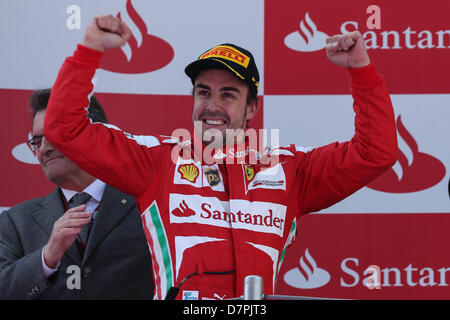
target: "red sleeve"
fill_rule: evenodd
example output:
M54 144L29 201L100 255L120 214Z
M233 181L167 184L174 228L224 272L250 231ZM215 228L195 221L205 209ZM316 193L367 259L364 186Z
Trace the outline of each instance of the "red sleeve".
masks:
M397 156L397 138L393 108L387 89L382 78L376 71L374 64L362 68L348 69L352 78L351 91L354 101L353 108L356 114L355 119L355 133L351 141L340 143L334 143L305 152L299 152L300 161L297 174L300 183L299 196L299 205L300 213L314 212L328 207L342 200L367 184L395 163Z
M61 152L85 171L120 190L137 197L141 195L149 186L149 181L153 181L156 172L155 168L159 167L161 145L156 137L148 136L134 136L124 132L115 126L98 123L92 123L86 116L90 97L93 91L92 81L102 56L101 52L79 45L72 57L67 58L60 70L55 83L52 88L45 119L44 132L47 139Z

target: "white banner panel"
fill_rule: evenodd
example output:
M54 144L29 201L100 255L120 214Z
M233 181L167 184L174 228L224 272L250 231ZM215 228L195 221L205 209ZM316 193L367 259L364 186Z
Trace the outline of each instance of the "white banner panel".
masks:
M9 77L0 77L0 88L34 89L52 86L63 60L72 54L76 47L77 43L81 43L85 29L94 16L107 14L118 15L130 26L136 41L136 46L126 44L122 49L133 68L124 67L121 73L108 71L100 69L98 73L99 81L96 88L97 92L189 95L192 86L190 80L184 73L185 66L195 60L203 52L220 43L231 42L247 49L253 53L263 80L264 24L264 2L256 0L239 1L235 0L227 1L226 5L216 5L207 0L180 1L112 0L89 1L85 0L59 1L46 0L40 1L19 0L4 2L0 6L0 25L3 31L0 39L7 49L0 52L0 70ZM121 61L111 57L114 67L120 67ZM260 85L260 94L264 90ZM79 25L76 19L79 15Z

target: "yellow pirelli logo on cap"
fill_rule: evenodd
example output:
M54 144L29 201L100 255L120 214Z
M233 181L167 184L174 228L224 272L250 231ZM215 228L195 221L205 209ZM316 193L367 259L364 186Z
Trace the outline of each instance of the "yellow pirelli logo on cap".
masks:
M237 63L242 66L247 68L251 58L241 52L232 47L228 46L218 46L206 52L198 58L200 60L210 58L219 58L228 60Z

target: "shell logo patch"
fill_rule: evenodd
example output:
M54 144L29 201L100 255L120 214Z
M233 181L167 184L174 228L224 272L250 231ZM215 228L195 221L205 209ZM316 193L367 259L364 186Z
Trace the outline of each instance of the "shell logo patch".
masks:
M197 167L193 164L185 164L179 166L178 171L181 175L182 179L185 179L193 183L195 183L196 180L199 175L199 171Z

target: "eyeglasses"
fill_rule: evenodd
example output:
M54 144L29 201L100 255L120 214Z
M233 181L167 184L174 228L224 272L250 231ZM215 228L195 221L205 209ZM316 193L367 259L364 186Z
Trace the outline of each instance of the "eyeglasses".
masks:
M39 135L37 136L33 136L29 141L28 139L28 143L30 147L33 152L38 152L36 151L40 148L44 135Z

